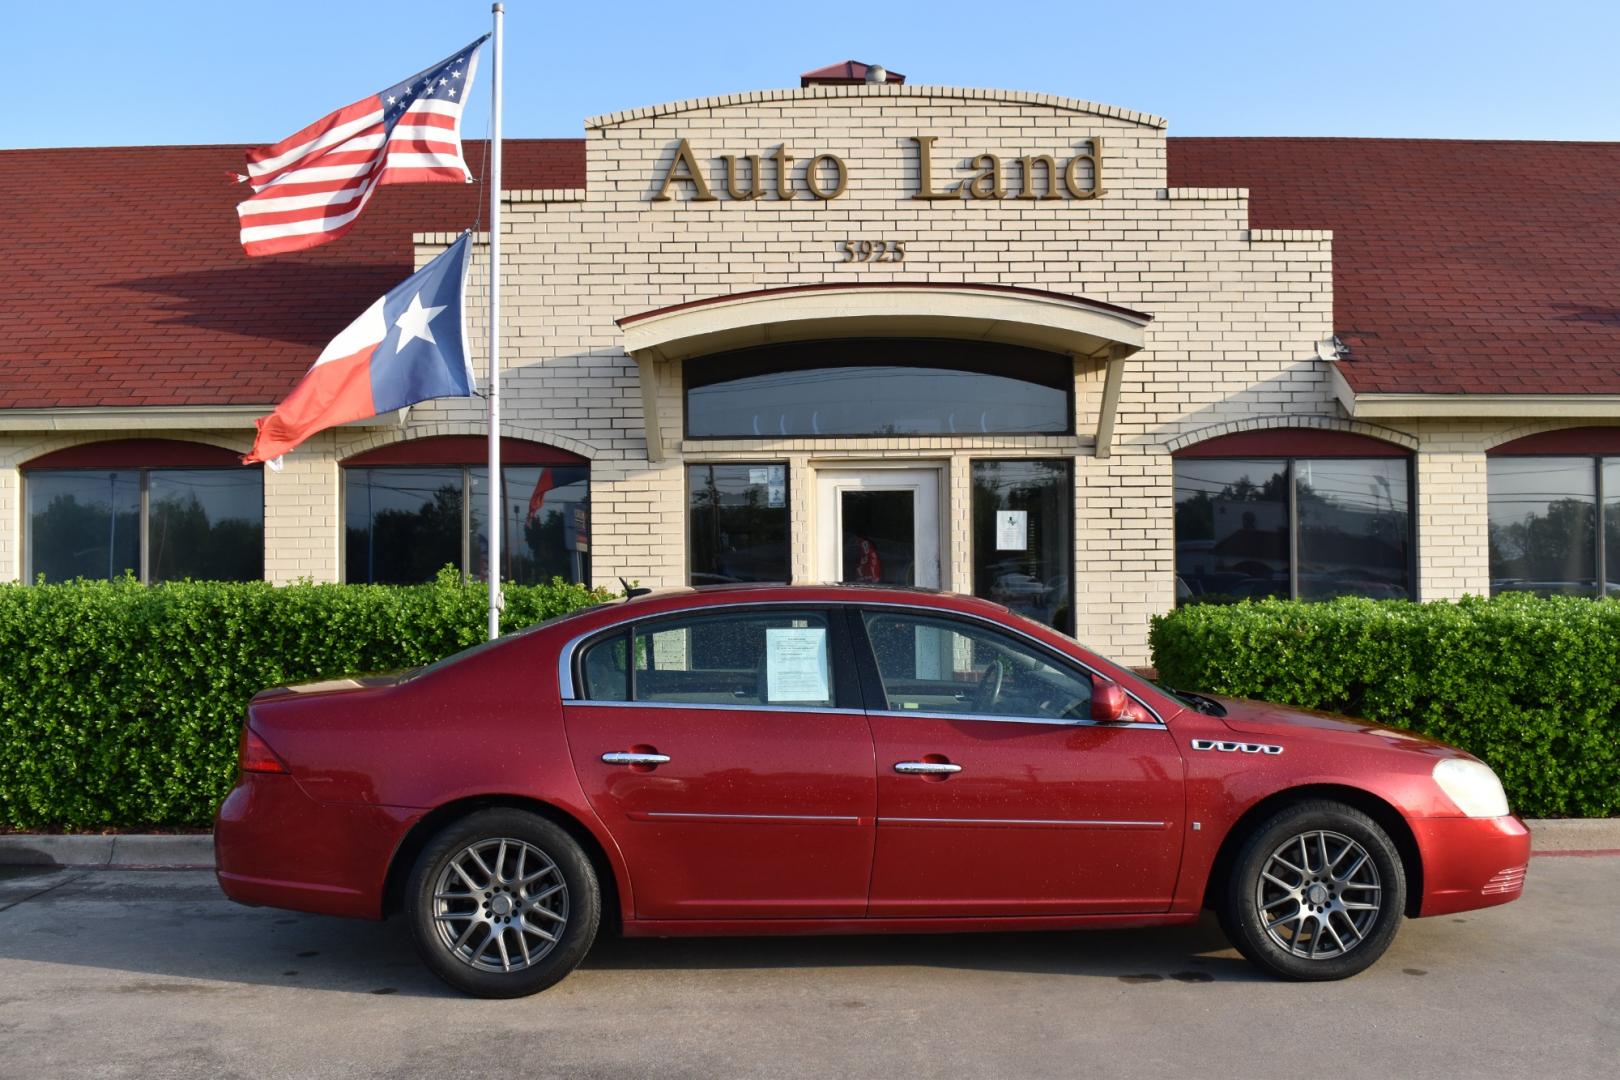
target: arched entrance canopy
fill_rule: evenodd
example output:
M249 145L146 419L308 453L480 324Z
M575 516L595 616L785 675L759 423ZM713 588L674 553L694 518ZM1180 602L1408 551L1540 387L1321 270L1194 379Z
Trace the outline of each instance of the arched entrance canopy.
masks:
M1098 456L1107 456L1123 359L1142 348L1150 315L1080 297L1006 285L885 282L796 286L756 291L690 302L623 317L616 321L624 333L626 350L636 359L640 373L650 459L661 460L664 428L659 416L659 388L666 376L659 370L668 362L766 344L859 337L926 337L993 342L1040 349L1109 364L1097 437Z

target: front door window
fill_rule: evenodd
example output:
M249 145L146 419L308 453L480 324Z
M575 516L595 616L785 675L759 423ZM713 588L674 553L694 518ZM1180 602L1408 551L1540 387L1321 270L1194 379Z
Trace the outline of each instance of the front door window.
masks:
M913 492L905 490L841 490L842 581L869 584L910 585L915 583L915 562L916 500Z
M1023 718L1089 720L1093 680L1082 672L1055 664L1038 650L987 628L904 613L868 612L864 618L888 711L911 711Z
M841 470L820 472L818 479L818 516L819 578L828 582L934 588L940 585L939 554L938 471L930 469L912 470Z

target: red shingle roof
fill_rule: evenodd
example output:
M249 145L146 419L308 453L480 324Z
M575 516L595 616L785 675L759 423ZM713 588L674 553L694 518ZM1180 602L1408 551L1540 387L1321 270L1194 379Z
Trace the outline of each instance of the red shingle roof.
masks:
M1170 186L1250 188L1250 223L1257 228L1332 229L1335 328L1351 354L1338 368L1357 393L1511 394L1620 393L1620 143L1583 143L1301 138L1171 138L1168 153Z
M248 260L236 242L234 206L243 191L223 175L242 161L240 146L0 150L0 200L10 225L0 272L0 408L85 406L267 404L283 397L330 338L412 268L411 233L471 225L483 189L442 184L384 187L348 237L300 255ZM1352 353L1340 367L1357 392L1504 393L1620 393L1620 144L1461 142L1400 140L1172 138L1169 150L1170 184L1179 187L1249 187L1252 225L1259 228L1326 228L1334 231L1335 326ZM583 187L585 150L583 140L508 140L504 179L509 188ZM468 161L481 161L483 145L468 143Z
M247 259L237 240L235 206L246 190L225 175L242 164L238 145L0 151L0 203L7 219L5 258L1 260L0 407L264 404L283 398L331 337L413 268L412 232L468 228L483 197L481 185L407 185L382 187L351 233L338 241L298 255ZM508 141L503 160L507 188L583 187L584 143L573 139ZM486 150L482 141L468 141L464 152L476 169Z

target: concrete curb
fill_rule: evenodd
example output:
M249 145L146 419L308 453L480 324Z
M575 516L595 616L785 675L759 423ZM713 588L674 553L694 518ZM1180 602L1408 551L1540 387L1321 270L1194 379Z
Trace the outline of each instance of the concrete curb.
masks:
M160 834L78 835L0 834L0 866L54 866L107 869L132 868L164 869L213 868L214 860L212 835L202 834L175 835ZM1533 851L1537 853L1620 853L1620 818L1601 819L1534 819L1526 821L1532 832Z
M1572 818L1568 819L1529 819L1525 822L1532 832L1532 851L1538 853L1552 853L1574 851L1597 851L1620 852L1620 818L1602 818L1584 819Z
M185 834L54 835L42 834L0 834L0 866L55 866L89 868L212 868L214 861L212 836L207 834Z

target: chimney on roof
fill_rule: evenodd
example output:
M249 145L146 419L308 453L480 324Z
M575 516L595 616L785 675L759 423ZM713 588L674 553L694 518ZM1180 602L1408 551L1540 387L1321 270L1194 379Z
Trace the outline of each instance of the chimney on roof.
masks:
M801 74L801 88L816 85L859 85L885 83L898 85L904 83L905 75L887 69L881 65L872 65L852 60L842 62Z

